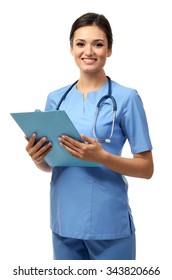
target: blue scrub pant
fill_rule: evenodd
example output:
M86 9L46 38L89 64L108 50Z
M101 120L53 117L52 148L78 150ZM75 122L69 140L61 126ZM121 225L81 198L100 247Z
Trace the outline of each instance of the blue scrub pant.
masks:
M110 240L85 240L70 238L62 237L55 233L53 233L53 244L54 260L135 260L136 252L136 248L135 233L133 232L129 237L125 238Z

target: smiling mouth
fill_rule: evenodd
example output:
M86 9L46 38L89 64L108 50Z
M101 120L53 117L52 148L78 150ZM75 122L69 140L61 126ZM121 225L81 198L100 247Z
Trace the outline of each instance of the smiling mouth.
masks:
M87 63L92 63L98 60L95 58L82 58L83 61Z

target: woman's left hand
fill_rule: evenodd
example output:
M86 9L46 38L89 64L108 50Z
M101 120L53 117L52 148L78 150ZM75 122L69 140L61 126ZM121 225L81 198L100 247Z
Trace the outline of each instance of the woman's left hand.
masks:
M59 137L60 144L73 156L82 160L86 160L99 163L116 172L123 175L135 177L139 178L143 178L150 179L153 173L153 164L152 155L151 151L147 151L136 154L133 155L133 158L126 158L116 155L109 153L102 147L100 143L95 140L84 135L81 135L82 140L83 138L84 144L67 136L63 135L63 136Z
M82 160L86 160L95 162L99 163L101 162L101 158L105 150L103 149L101 144L96 141L95 139L87 137L88 136L82 135L81 136L81 137L84 142L84 143L77 141L72 138L65 135L64 135L58 138L61 144L72 156L73 156Z

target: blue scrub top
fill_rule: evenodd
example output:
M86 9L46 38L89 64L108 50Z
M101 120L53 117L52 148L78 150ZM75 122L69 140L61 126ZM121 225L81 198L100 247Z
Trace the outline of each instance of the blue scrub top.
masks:
M51 225L52 231L62 236L71 238L103 240L128 237L135 228L128 200L128 184L125 177L109 169L102 165L98 167L54 167L52 173L51 182L50 201ZM121 155L124 144L128 138L132 154L138 153L152 149L145 112L143 106L141 99L136 90L122 86L112 80L112 94L116 100L117 104L117 113L112 140L110 144L102 144L104 148L109 152L116 155ZM65 110L79 132L93 138L92 129L95 116L96 106L101 97L108 94L108 81L97 91L88 93L87 98L84 100L81 92L74 86L60 106L60 110ZM104 139L108 137L110 133L112 121L112 107L111 100L107 99L100 108L100 113L97 121L96 130L97 137ZM66 86L49 94L47 100L45 110L48 111L55 110L60 99L70 86Z

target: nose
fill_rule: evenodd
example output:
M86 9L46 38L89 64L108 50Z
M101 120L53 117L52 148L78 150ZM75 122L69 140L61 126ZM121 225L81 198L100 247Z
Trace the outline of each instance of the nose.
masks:
M87 44L85 47L84 54L85 52L85 55L89 56L93 54L93 49L91 44Z

